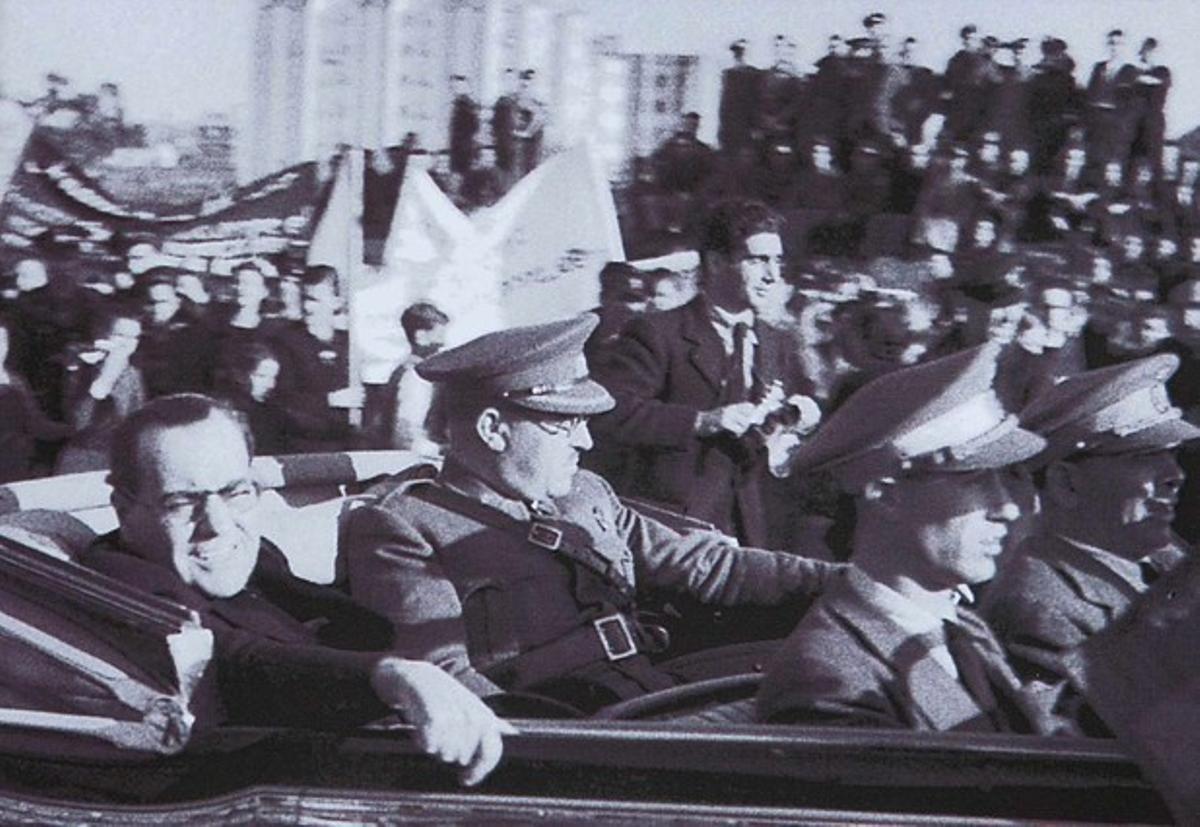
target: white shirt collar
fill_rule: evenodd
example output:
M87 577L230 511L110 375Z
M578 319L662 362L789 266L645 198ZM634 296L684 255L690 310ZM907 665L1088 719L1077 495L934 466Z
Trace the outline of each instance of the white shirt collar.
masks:
M947 622L955 622L957 618L956 606L959 601L955 592L947 592L944 602L919 603L889 587L877 581L876 600L891 621L911 636L924 636L926 640L941 640L940 644L929 646L929 654L944 670L957 679L958 670L944 641L943 624Z

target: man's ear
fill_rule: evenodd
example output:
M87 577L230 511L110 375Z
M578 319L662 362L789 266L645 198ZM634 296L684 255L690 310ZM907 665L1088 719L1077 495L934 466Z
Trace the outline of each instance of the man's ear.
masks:
M485 446L496 453L500 453L508 447L509 441L509 426L504 420L499 410L493 407L488 407L481 411L477 417L475 424L475 430L478 437Z
M1079 505L1080 499L1077 474L1082 473L1081 469L1073 463L1062 461L1056 461L1046 469L1043 495L1047 501L1061 507L1073 509Z
M110 503L120 523L125 516L134 504L134 500L117 484L112 474L110 473L106 476L105 481L110 487Z

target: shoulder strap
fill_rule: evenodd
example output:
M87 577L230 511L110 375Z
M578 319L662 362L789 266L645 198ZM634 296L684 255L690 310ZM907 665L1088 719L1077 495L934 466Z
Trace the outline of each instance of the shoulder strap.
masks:
M528 526L500 511L472 498L431 481L426 484L413 484L405 493L432 505L467 517L519 538L544 551L563 556L601 579L628 602L634 598L634 587L614 569L613 565L585 544L581 545L568 539L568 533L576 538L585 533L565 521L556 526L550 520L536 519Z

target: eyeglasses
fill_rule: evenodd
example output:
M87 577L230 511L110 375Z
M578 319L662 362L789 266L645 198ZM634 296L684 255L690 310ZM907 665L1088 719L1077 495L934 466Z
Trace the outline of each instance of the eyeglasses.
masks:
M531 420L538 428L550 434L571 436L587 424L587 416L576 416L565 419L548 420L538 419Z
M249 480L241 480L217 490L182 491L163 494L157 501L142 502L161 511L169 521L175 524L190 524L196 522L201 510L208 507L209 497L218 496L233 514L244 514L253 508L258 502L261 490L257 483Z

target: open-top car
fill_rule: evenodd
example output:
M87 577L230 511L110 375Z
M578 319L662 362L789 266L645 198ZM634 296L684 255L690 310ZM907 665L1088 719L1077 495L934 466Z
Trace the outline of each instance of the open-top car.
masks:
M212 637L191 611L84 568L71 559L95 537L116 526L103 473L38 480L0 488L0 812L3 823L118 821L131 824L204 822L353 823L413 820L496 823L622 823L656 818L678 823L1008 823L1015 819L1106 823L1187 821L1187 792L1171 785L1176 776L1152 765L1153 786L1119 740L977 735L754 724L749 707L760 675L754 671L655 693L584 718L534 698L502 698L501 709L520 732L506 737L503 763L481 786L468 790L458 787L453 773L419 752L404 722L389 719L355 731L205 726L191 692L212 655ZM264 487L265 534L286 554L295 573L321 583L334 580L339 518L365 499L369 485L389 475L410 473L420 458L399 451L258 458L254 472ZM737 619L707 617L714 643L724 642ZM1139 758L1154 754L1134 743Z

